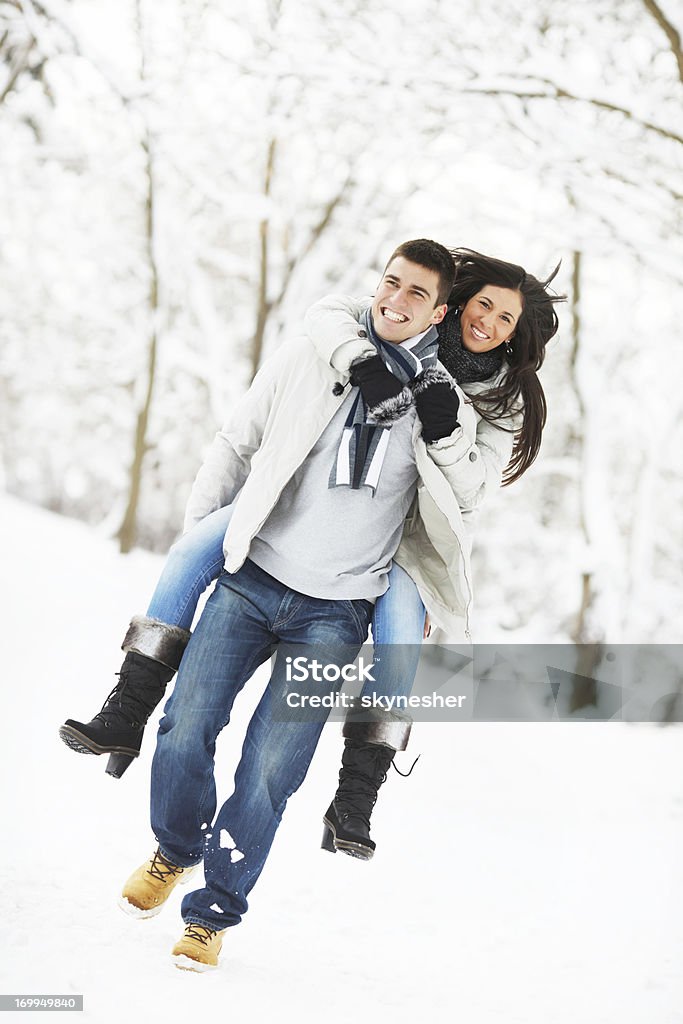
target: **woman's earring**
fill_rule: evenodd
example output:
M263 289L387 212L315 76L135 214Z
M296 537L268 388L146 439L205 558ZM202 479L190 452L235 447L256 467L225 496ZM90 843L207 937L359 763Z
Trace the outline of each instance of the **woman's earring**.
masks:
M513 354L513 350L511 342L512 339L509 339L509 340L505 342L505 347L506 355L510 358Z

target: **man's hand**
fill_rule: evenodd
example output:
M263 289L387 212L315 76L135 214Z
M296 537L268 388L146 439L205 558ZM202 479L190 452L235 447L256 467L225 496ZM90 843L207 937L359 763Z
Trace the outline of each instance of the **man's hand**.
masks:
M423 427L422 435L426 444L449 436L458 425L459 397L450 379L445 376L443 372L437 369L426 371L414 384L413 391L417 412Z
M389 400L397 398L404 391L404 385L388 369L379 355L375 355L351 365L350 383L354 386L359 386L363 397L369 411Z

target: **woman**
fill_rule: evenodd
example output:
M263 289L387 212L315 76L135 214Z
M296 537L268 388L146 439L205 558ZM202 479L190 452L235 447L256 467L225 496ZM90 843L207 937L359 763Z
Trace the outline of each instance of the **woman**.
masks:
M547 405L537 373L545 357L545 347L559 327L553 304L562 298L549 295L547 290L559 267L542 283L520 267L464 249L455 250L456 276L446 317L439 326L439 359L459 387L461 424L447 436L430 444L432 460L445 469L461 511L465 527L489 490L518 479L533 462L539 450ZM353 710L344 724L345 747L337 792L324 817L323 847L369 858L376 848L369 836L371 812L396 750L405 749L411 723L390 720L400 716L377 712L378 722L357 721ZM420 578L420 566L408 563L400 546L390 576L393 588L376 605L373 622L375 683L364 686L363 696L372 691L389 695L409 694L417 666L425 603L436 619L437 608L430 601L428 579ZM357 322L365 306L347 299L327 299L313 307L307 317L307 327L321 356L342 372L367 353L357 340ZM463 606L466 638L471 590L468 552L463 552L464 583L454 600ZM413 390L420 417L420 388L426 372ZM340 330L346 325L349 341L339 346ZM473 409L476 423L474 439L469 415ZM435 400L434 386L427 388L431 403Z
M478 507L489 488L518 479L537 457L546 416L545 396L537 376L548 342L559 326L553 306L560 299L546 291L557 270L543 283L514 265L462 249L453 251L457 276L449 301L449 312L439 328L439 357L450 376L427 369L410 386L420 422L435 423L435 406L442 402L448 429L435 429L433 437L422 431L434 463L445 468L463 514ZM232 512L231 507L217 509L196 525L173 547L145 617L134 617L122 645L126 653L117 684L100 711L89 724L69 719L59 731L64 742L81 753L110 753L107 772L119 778L139 752L144 727L181 659L199 596L223 568L223 540ZM368 721L351 712L344 726L345 744L338 790L325 816L324 848L368 859L376 847L369 834L371 812L396 750L405 749L411 724L407 717L380 711ZM438 624L441 613L419 564L404 557L400 546L389 576L389 590L376 603L373 619L374 681L365 688L386 695L408 695L413 683L428 610ZM307 316L307 329L321 357L362 387L363 365L377 354L371 342L359 339L358 320L366 305L346 299L331 299L315 305ZM471 597L468 545L464 543L449 605L461 608L467 626ZM405 530L419 531L421 524L409 516ZM453 419L453 392L459 397L454 406L462 423ZM424 402L429 401L429 417L424 414Z

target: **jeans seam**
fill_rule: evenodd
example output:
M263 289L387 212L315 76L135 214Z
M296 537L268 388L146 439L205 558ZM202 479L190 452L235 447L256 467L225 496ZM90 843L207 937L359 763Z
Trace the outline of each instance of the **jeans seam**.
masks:
M188 593L185 601L181 608L180 618L184 615L188 607L192 601L197 588L208 572L211 577L210 582L218 578L213 576L213 571L216 567L220 567L224 562L224 558L220 557L209 564L209 566L196 576ZM201 595L199 593L194 601L195 605L195 609ZM207 581L202 589L202 592L208 588L209 584Z
M306 600L306 596L298 593L287 588L287 595L296 593L300 600L296 604L286 615L283 619L279 618L279 607L278 612L275 617L272 624L272 630L273 632L284 627L296 616L305 600Z
M185 869L196 866L202 862L203 856L204 855L200 855L199 859L194 861L190 864L186 865L181 865L177 864L175 858L174 860L174 855L167 853L161 845L160 843L158 844L159 852L171 863L176 864L176 866L181 867Z
M349 607L355 620L358 631L358 638L362 644L367 637L370 620L370 616L364 628L354 603L352 599L347 599L347 604Z
M222 931L229 927L233 927L237 922L231 922L230 924L226 924L222 929L216 926L215 922L210 923L205 920L201 920L195 916L191 916L183 919L185 924L185 925L194 924L200 925L214 931Z

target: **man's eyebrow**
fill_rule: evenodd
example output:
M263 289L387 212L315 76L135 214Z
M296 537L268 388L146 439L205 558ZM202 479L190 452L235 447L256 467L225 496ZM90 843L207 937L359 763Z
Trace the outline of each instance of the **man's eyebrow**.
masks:
M513 320L517 321L517 317L509 311L504 310L502 315L506 315L510 316ZM492 305L496 305L490 297L483 293L482 293L481 297L487 299Z
M416 284L412 284L408 286L411 290L419 293L430 299L430 294L428 290ZM384 275L384 280L393 283L401 284L400 277L394 274L390 273Z

